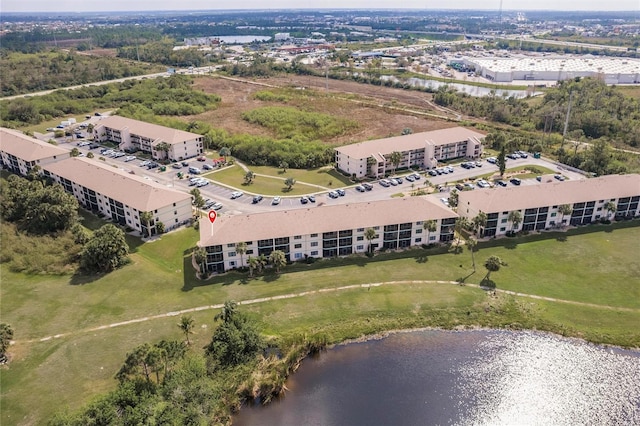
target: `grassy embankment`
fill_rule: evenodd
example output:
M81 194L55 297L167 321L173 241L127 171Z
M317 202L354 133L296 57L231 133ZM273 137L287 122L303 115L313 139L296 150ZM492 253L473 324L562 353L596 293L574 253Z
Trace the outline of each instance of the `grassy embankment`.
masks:
M336 289L304 296L243 306L260 322L266 335L279 337L303 333L324 333L331 343L391 329L431 326L449 328L461 325L539 328L596 341L627 346L640 346L640 279L640 262L636 261L640 228L631 222L607 226L592 226L561 234L549 233L522 238L488 241L475 253L478 271L473 275L470 253L453 254L441 249L385 253L370 259L359 257L288 266L280 276L270 273L249 281L246 274L232 273L203 282L197 281L190 267L190 251L197 239L196 231L188 229L164 235L161 240L141 245L132 238L132 264L105 276L31 276L2 269L2 321L12 324L17 342L11 348L12 362L2 373L2 424L39 424L63 406L77 408L95 395L116 387L113 377L128 351L140 343L182 338L176 324L180 316L150 317L184 309L218 304L229 299L241 301L321 289ZM492 297L476 287L422 282L418 280L456 280L466 277L466 283L479 282L484 274L482 263L490 255L498 255L510 264L491 276L498 288L577 302L573 304L504 295ZM192 312L197 328L193 348L198 351L211 337L214 309ZM394 281L414 282L339 290L336 287ZM151 319L114 327L97 327L140 318ZM100 223L96 220L87 224L92 227ZM45 336L63 335L42 341Z

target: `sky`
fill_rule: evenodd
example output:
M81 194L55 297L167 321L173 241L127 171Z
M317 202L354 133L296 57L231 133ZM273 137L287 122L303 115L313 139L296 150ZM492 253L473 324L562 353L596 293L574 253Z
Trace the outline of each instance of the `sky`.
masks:
M403 0L399 2L395 0L314 0L309 1L293 0L237 0L232 2L217 0L43 0L0 0L0 13L5 12L53 12L74 11L78 12L111 11L179 10L269 9L397 9L400 3L402 9L475 9L498 10L502 1L503 10L573 10L640 11L640 0L616 0L605 2L601 0L538 0L530 2L520 0L437 0Z

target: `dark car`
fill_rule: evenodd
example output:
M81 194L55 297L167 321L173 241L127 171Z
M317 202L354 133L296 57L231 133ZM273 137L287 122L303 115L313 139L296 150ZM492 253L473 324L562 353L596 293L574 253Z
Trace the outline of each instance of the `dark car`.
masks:
M252 200L252 203L255 204L259 203L261 200L262 202L263 196L261 195L255 195Z
M373 185L369 183L363 183L362 186L366 189L364 190L371 191L373 189Z
M519 185L521 184L521 180L517 178L514 178L510 179L510 182L514 185Z
M316 201L316 199L314 195L309 195L308 198L309 201L313 203L317 202Z
M499 180L495 183L500 186L505 187L507 186L507 183L506 182L502 180Z

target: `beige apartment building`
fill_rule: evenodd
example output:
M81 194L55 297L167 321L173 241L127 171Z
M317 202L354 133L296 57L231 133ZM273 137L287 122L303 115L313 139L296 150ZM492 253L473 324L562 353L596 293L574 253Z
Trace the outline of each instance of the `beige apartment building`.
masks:
M374 140L347 145L335 149L335 164L336 168L357 178L362 178L366 176L377 178L392 172L394 167L390 159L390 154L396 151L402 153L402 159L397 168L402 169L417 167L421 169L429 169L437 167L439 161L446 161L457 158L477 159L481 157L483 151L482 140L485 136L478 132L461 127L451 128Z
M159 160L179 161L201 155L204 151L202 135L118 116L110 116L102 119L94 128L93 132L94 140L102 142L109 141L118 144L119 149L130 152L139 151L151 154L154 159Z
M0 158L3 166L15 173L26 176L33 167L37 166L42 167L48 164L71 157L69 151L26 135L21 132L12 129L0 128Z

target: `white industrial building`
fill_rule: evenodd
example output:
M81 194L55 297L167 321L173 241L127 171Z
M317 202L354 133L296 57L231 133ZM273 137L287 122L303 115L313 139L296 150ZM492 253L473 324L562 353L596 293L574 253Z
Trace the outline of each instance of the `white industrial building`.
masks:
M494 82L531 81L559 81L583 77L590 77L602 79L606 84L640 84L640 60L631 58L598 57L587 55L579 57L537 57L533 56L508 58L494 57L466 57L461 60L467 67L475 69L476 74ZM460 62L460 59L455 59L454 62Z

